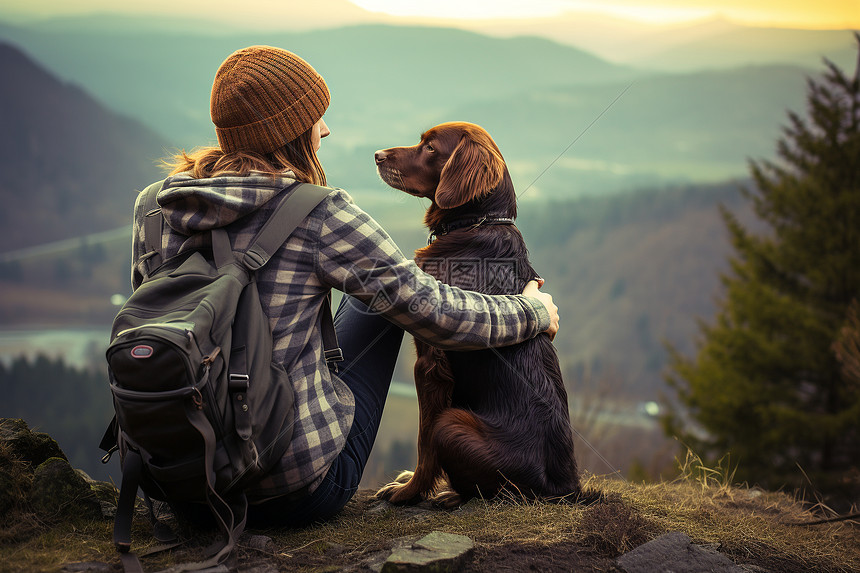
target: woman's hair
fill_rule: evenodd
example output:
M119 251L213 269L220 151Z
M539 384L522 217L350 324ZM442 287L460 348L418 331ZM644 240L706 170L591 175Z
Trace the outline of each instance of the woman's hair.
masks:
M263 154L252 151L237 151L226 153L219 147L202 147L187 153L183 150L162 162L171 175L188 172L195 178L207 178L225 174L247 175L251 171L267 173L273 175L279 175L286 170L292 171L298 181L319 185L326 185L326 177L313 145L311 128L295 139L269 153Z

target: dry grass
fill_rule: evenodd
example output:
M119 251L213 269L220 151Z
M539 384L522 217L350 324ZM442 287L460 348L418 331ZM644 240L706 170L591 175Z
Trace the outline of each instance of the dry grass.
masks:
M746 562L781 571L797 570L860 571L860 536L856 522L836 523L808 526L796 525L821 517L810 506L784 493L774 493L733 483L734 471L725 459L715 468L706 467L697 456L689 453L681 463L681 476L671 483L633 485L616 481L604 481L599 485L603 491L618 495L624 504L656 526L658 532L681 531L687 534L697 543L714 545L738 562Z
M273 538L273 548L261 550L242 544L238 552L243 562L264 558L286 571L322 571L365 559L368 555L389 549L391 539L423 535L435 530L468 535L485 555L518 550L529 555L549 555L563 548L600 559L599 564L671 530L685 532L695 543L711 545L740 563L757 565L773 571L813 571L860 572L860 538L856 521L809 526L794 525L820 517L806 505L788 495L733 484L731 466L706 467L693 455L680 463L682 476L670 483L635 484L600 476L585 476L585 487L602 491L605 499L589 507L560 503L525 501L514 492L491 501L473 500L457 511L396 508L371 499L369 490L362 490L336 520L304 529L255 531ZM96 560L114 563L118 561L110 544L110 522L91 524L58 524L27 541L0 546L0 571L56 570L64 562ZM148 556L145 567L155 570L190 557L187 551ZM149 545L137 545L138 552L153 546L145 519L137 519L134 539L147 541Z
M717 548L739 563L755 564L775 571L824 571L847 572L860 571L860 537L856 523L848 522L805 527L794 525L817 517L807 506L783 493L771 493L732 484L728 480L732 474L727 468L706 468L689 457L682 466L683 476L672 483L634 484L598 476L587 477L586 487L604 491L605 501L590 507L520 500L513 495L490 501L474 500L455 512L431 512L418 519L405 516L403 510L392 508L379 514L368 514L367 508L374 503L364 498L352 504L340 518L330 523L298 531L273 532L282 557L295 568L295 557L324 553L328 543L340 544L348 548L342 559L356 558L373 550L384 549L388 540L403 536L416 536L439 530L467 535L479 546L492 549L507 546L549 547L572 544L610 559L666 532L683 531L697 543ZM319 566L318 561L309 570Z

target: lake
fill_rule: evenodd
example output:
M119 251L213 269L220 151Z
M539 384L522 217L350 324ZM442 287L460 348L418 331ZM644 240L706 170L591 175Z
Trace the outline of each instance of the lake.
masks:
M22 328L0 329L0 362L7 366L16 358L23 355L31 359L40 354L53 358L62 357L66 364L80 368L91 365L98 360L103 361L104 352L108 343L110 332L109 327L65 327L52 329L38 328Z

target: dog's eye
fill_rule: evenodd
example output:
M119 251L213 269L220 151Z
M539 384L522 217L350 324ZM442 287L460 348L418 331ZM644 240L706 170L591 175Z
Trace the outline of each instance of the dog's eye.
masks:
M432 145L428 143L429 144L425 144L425 147L428 152L433 153L435 152L435 150L432 146Z

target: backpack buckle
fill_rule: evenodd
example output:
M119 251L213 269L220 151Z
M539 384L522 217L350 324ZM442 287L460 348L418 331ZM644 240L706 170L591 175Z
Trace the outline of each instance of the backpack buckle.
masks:
M332 362L339 362L345 360L341 349L339 347L333 349L325 350L324 355L327 363Z
M246 374L230 373L228 379L228 388L230 392L245 391L249 388L249 383L250 377Z

